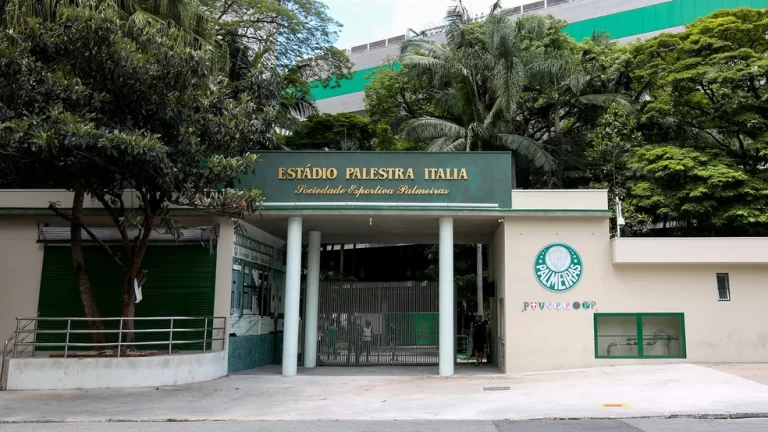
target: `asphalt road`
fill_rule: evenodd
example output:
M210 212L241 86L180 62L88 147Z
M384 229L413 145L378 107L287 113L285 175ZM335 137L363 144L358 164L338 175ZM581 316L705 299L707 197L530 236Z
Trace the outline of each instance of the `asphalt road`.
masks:
M623 420L562 420L540 421L352 421L326 422L294 422L290 421L270 422L190 422L168 423L163 422L147 423L52 423L0 424L0 432L36 432L40 431L69 432L113 431L118 432L136 431L147 432L204 432L214 431L237 432L353 432L361 431L370 432L468 432L591 432L595 431L602 432L764 432L768 430L768 419L720 420L674 419L627 419Z

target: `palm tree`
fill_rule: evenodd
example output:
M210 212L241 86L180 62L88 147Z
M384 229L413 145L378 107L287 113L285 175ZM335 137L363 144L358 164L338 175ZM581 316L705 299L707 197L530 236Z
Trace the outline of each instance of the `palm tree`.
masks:
M555 161L542 145L524 136L508 133L510 120L515 112L515 108L523 86L525 77L517 36L521 31L536 31L525 27L525 23L513 22L499 12L499 0L494 5L485 21L486 30L479 47L475 39L470 17L460 0L448 12L446 33L447 43L445 47L431 40L420 38L408 40L401 48L400 62L405 65L424 68L432 72L437 86L449 81L451 86L440 90L433 103L443 113L444 117L422 117L405 122L401 133L404 138L431 142L430 150L439 151L509 149L516 156L525 158L535 165L548 171L554 169Z
M539 116L535 122L537 131L532 137L549 148L555 158L562 161L567 161L556 170L547 172L546 179L550 187L560 184L567 178L584 176L586 173L578 155L579 142L573 140L579 133L570 133L582 124L581 119L588 110L588 106L608 107L614 104L626 109L633 109L625 96L617 93L597 93L592 90L601 90L592 83L593 77L587 72L577 56L569 50L547 49L527 52L523 57L525 68L525 92L531 96ZM564 131L564 118L568 120Z
M607 107L615 104L631 110L632 106L625 96L615 93L588 93L590 77L583 69L577 60L569 53L556 50L548 50L530 55L524 57L526 76L526 86L544 101L546 110L550 113L551 129L551 134L558 136L561 132L561 119L562 111L565 106L577 101L586 104L598 105Z
M522 30L534 30L517 25L500 13L500 0L496 1L485 21L486 31L479 41L472 20L462 1L458 0L448 11L446 19L448 23L446 30L447 48L431 40L420 38L408 40L401 48L400 63L424 68L432 72L439 91L433 102L446 118L422 117L408 121L403 125L402 136L411 140L431 142L430 151L478 151L502 148L511 149L513 156L513 189L515 186L514 155L528 159L531 163L548 171L554 168L554 160L544 148L534 141L523 136L508 133L509 120L513 115L522 87L524 76L522 64L519 57L520 47L517 41L517 33ZM482 244L478 244L476 276L477 286L478 314L483 314L483 284ZM453 83L447 88L441 88L445 82Z

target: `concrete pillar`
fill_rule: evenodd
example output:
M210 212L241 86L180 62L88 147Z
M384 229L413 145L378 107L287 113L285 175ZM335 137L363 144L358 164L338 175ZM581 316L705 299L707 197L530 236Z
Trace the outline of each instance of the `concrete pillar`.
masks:
M215 320L215 324L209 322L208 326L224 327L224 330L217 330L212 333L213 338L223 338L219 345L218 341L212 343L212 349L216 350L221 346L222 350L227 351L228 347L229 337L231 322L231 304L234 250L234 242L235 238L234 229L234 224L229 218L218 218L217 222L219 225L217 243L216 268L215 281L214 308L213 315L217 317L225 317L225 320Z
M287 250L284 307L284 323L282 369L282 375L286 377L296 375L297 371L299 326L300 292L302 240L302 219L298 217L290 217L288 221L287 238L286 244Z
M454 263L453 218L439 218L439 225L439 375L445 377L454 375L455 351L454 346L455 342L454 329Z
M319 292L320 263L321 245L321 233L318 231L309 231L308 236L307 281L306 299L305 327L304 361L304 367L308 368L312 368L316 367L317 357L318 333L318 314Z

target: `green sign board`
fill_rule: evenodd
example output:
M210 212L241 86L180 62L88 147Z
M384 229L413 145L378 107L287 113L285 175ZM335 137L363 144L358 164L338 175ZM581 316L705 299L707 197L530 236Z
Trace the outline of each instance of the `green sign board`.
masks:
M534 271L537 281L546 289L552 292L559 293L568 291L575 287L581 280L583 273L583 264L580 256L577 251L567 244L561 243L554 243L546 246L540 250L536 257L534 264Z
M328 206L384 206L470 208L509 208L511 204L511 154L506 152L285 152L261 152L254 173L241 177L238 186L244 188L251 187L261 190L265 198L265 206L294 206L305 207Z

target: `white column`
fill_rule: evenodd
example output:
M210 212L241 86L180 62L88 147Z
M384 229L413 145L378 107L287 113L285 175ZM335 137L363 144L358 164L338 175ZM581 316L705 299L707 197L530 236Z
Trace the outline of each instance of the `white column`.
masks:
M297 361L299 330L300 288L301 272L302 232L302 219L298 217L291 217L288 219L287 240L286 278L285 285L283 350L282 361L282 375L286 377L297 375Z
M453 234L453 218L439 218L439 225L439 375L445 377L454 375L455 352L454 347L455 338L454 333L454 272L453 251L454 247Z
M316 368L317 358L318 332L318 314L319 292L320 263L321 243L321 233L318 231L309 231L308 236L307 279L305 323L304 368Z

